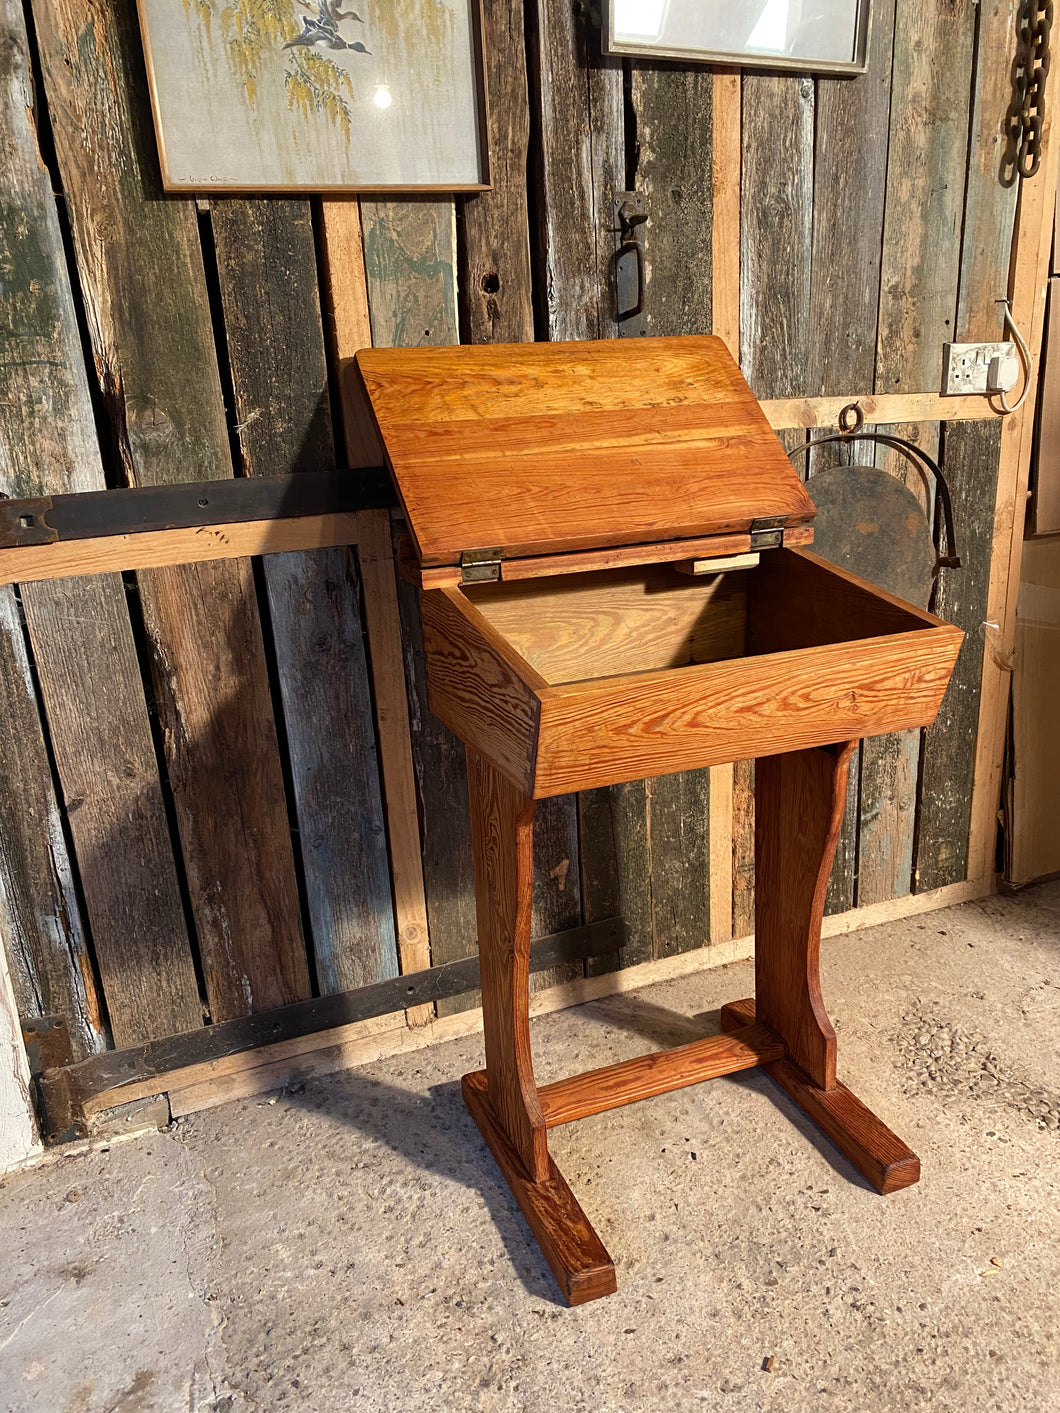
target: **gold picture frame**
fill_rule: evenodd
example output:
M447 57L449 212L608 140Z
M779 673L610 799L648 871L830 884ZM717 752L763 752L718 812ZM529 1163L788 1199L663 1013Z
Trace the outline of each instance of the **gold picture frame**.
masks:
M491 188L481 0L137 0L163 188L166 192L189 194L381 194L476 192Z

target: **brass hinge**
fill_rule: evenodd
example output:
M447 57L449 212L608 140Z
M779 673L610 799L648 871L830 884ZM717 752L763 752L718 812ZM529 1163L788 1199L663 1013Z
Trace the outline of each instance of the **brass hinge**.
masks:
M475 583L501 580L501 548L491 548L466 551L460 555L461 583Z
M781 547L783 543L785 516L758 517L752 520L750 528L750 550L758 550Z

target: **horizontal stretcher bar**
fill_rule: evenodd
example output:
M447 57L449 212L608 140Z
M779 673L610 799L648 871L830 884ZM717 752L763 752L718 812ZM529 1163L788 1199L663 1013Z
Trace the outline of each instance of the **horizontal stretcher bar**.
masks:
M695 1041L676 1048L655 1052L543 1086L537 1093L546 1124L550 1128L610 1109L784 1058L788 1052L784 1041L765 1023L754 1023L739 1029Z

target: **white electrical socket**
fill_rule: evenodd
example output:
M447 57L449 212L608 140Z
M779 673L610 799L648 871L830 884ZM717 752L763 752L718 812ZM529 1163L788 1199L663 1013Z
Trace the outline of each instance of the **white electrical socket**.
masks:
M943 373L941 390L944 395L987 394L1010 390L1016 384L1019 374L1019 363L1013 341L981 344L943 344Z

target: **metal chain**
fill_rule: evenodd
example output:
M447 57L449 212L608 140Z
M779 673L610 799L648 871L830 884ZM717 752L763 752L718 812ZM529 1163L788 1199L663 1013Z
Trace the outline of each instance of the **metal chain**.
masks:
M1015 99L1018 106L1018 124L1021 131L1018 151L1017 168L1021 177L1030 178L1037 174L1041 159L1042 134L1045 112L1045 86L1050 67L1050 35L1053 18L1053 0L1026 0L1020 9L1019 30L1020 46L1014 73Z

